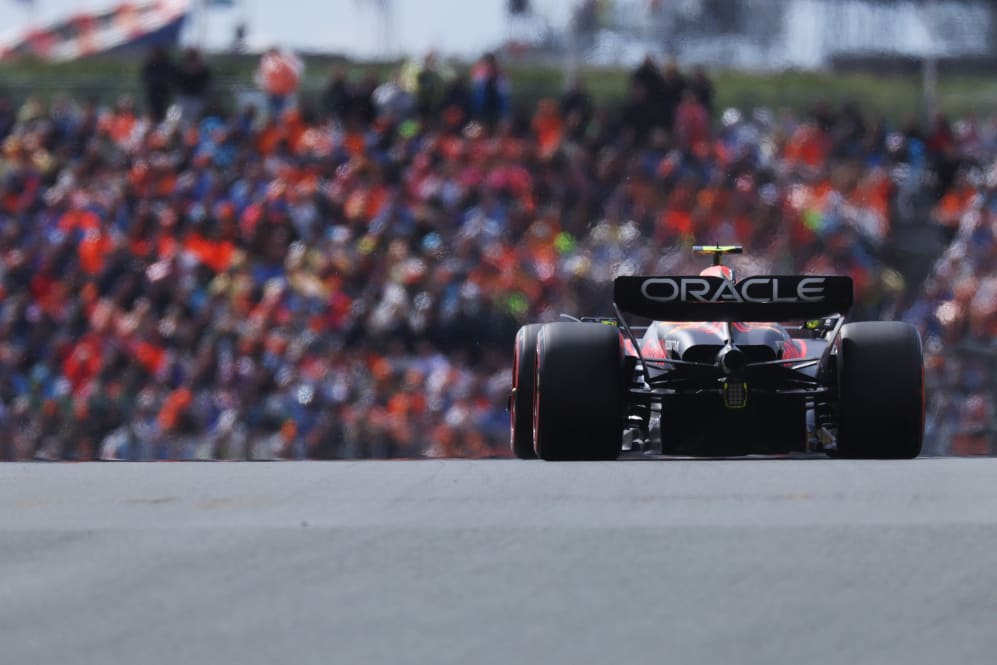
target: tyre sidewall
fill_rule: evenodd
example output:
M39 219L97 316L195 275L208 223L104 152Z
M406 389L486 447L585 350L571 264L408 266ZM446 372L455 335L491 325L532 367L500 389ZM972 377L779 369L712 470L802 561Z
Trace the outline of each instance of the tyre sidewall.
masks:
M843 325L838 346L838 430L837 453L838 457L901 459L916 457L921 451L924 427L924 381L923 358L920 337L914 327L902 322L862 322Z
M510 406L510 445L512 454L519 459L536 459L533 441L533 414L535 387L535 372L537 336L543 324L530 324L520 328L516 336L514 346L514 357L512 382L513 390Z
M534 443L537 456L549 460L605 460L618 458L621 448L624 398L622 375L622 348L618 328L597 323L552 323L544 326L538 334L534 412Z

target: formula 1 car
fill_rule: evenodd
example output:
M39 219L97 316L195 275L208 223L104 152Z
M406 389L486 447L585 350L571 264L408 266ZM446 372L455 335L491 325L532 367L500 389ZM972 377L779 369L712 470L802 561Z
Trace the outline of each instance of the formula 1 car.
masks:
M903 322L844 322L853 302L853 280L844 276L801 275L753 276L738 280L722 258L743 249L735 246L695 246L696 253L713 255L713 264L696 276L624 276L614 279L614 317L587 317L521 327L515 339L510 402L512 452L517 458L555 460L611 460L626 451L697 457L823 453L833 457L897 459L914 458L921 452L924 426L924 384L921 340L915 328ZM652 321L648 326L630 326L623 312Z

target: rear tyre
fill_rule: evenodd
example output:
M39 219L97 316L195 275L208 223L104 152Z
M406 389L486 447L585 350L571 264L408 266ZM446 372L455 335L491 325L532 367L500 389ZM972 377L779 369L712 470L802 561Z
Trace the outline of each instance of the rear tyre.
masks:
M847 324L842 328L837 360L839 391L838 435L836 456L845 458L906 459L917 457L921 452L924 427L924 389L923 358L920 338L914 326L901 322L862 322Z
M617 327L596 323L551 323L543 326L538 335L536 371L536 392L534 408L534 443L536 454L546 460L614 460L620 455L622 443L624 401L622 350Z
M514 456L521 459L536 459L533 442L533 421L537 335L543 324L530 324L520 328L515 339L512 379L513 390L510 405L511 437L511 451Z

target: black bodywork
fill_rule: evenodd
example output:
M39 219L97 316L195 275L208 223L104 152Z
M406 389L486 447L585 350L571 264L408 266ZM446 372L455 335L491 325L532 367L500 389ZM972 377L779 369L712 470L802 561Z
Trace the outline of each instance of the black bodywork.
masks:
M721 277L620 277L614 285L617 319L604 321L621 327L629 378L624 446L674 455L723 456L801 452L826 452L834 440L836 383L834 343L852 301L852 283L848 277L806 276L754 277L737 284ZM652 319L648 326L631 326L626 313ZM776 321L795 321L795 325Z

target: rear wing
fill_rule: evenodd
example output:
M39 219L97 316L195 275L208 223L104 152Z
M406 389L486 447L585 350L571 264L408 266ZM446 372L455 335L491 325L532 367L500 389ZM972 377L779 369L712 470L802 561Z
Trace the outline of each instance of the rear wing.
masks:
M851 277L811 275L750 276L735 283L719 277L707 276L625 276L614 279L614 301L619 310L650 319L669 321L732 321L750 322L803 320L848 313L853 303L853 283Z

